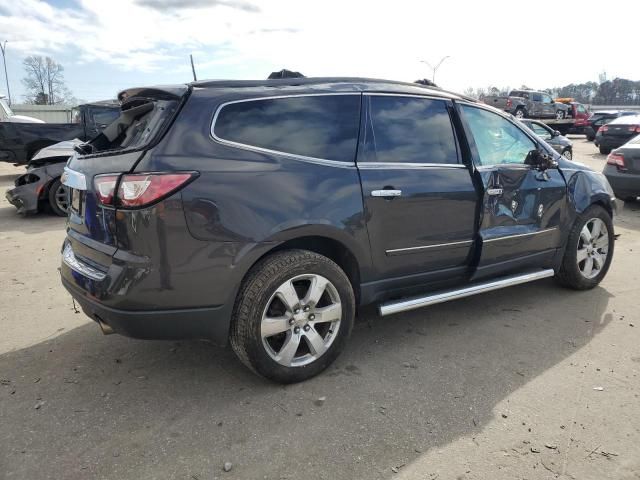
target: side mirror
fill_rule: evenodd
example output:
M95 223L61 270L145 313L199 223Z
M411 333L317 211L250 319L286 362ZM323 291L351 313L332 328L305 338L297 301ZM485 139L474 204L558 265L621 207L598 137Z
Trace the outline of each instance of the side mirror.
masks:
M556 137L561 136L561 132L557 130L554 130L553 133L552 137Z
M525 164L532 166L536 168L541 171L544 171L551 168L556 168L558 165L551 155L536 149L529 151L525 160Z

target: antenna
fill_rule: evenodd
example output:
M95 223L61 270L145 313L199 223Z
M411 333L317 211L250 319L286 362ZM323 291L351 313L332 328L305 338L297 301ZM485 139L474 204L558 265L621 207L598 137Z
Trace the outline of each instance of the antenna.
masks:
M192 70L193 76L193 80L196 81L197 81L197 79L194 64L193 56L194 55L190 54L190 59Z

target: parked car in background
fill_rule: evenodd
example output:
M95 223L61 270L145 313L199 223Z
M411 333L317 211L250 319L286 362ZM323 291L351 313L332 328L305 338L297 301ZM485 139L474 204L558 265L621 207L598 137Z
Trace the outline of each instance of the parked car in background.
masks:
M351 332L356 305L377 304L383 316L555 275L561 284L576 289L594 288L605 276L613 255L613 194L604 176L562 157L511 116L475 101L432 87L391 81L356 78L297 78L253 81L203 81L182 85L133 89L123 92L122 115L96 138L76 149L62 176L72 196L60 272L63 285L105 333L119 333L139 338L203 338L225 344L228 339L241 361L261 375L282 383L301 381L321 372L338 356Z
M613 148L619 147L640 133L640 115L626 115L617 118L603 125L598 130L594 142L598 147L601 154L609 154Z
M104 101L80 105L74 109L72 123L62 123L54 124L41 122L37 123L19 123L12 121L0 122L0 160L16 164L25 164L41 149L62 141L77 138L83 141L93 138L119 115L119 104L115 101Z
M19 214L32 214L47 210L59 216L66 216L68 211L68 192L66 187L62 184L60 179L67 161L74 152L74 147L82 142L77 139L61 142L42 149L36 153L27 166L27 171L15 180L13 189L8 190L5 195L8 201L16 207Z
M560 132L551 128L542 122L529 119L522 119L521 122L534 132L537 136L553 147L556 151L567 159L572 160L572 152L573 144L569 139L560 134Z
M612 151L608 156L603 172L610 184L617 197L627 201L635 201L640 195L640 135L637 135L622 146Z
M28 123L44 123L42 120L27 116L19 115L15 115L8 103L6 97L0 95L0 122Z
M516 118L550 118L563 119L569 116L569 106L563 103L554 101L550 95L544 92L529 90L512 90L508 96L485 96L483 99L484 103L513 114Z
M604 111L596 111L588 118L587 125L585 128L585 133L588 141L593 141L599 128L609 122L621 116L637 115L638 111L626 110L608 110Z

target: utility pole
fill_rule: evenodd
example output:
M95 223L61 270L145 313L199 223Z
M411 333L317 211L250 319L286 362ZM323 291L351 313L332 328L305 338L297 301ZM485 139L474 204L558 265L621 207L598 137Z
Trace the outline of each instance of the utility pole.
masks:
M8 101L8 103L11 107L11 97L9 83L7 72L6 59L5 55L6 49L6 45L7 41L5 39L4 43L0 43L0 49L2 53L3 58L4 68L6 82Z
M197 79L194 64L193 57L191 53L190 55L191 67L192 67L193 79L195 81L197 81Z
M444 56L435 66L435 67L430 63L425 60L421 60L421 63L425 63L426 64L431 68L432 72L432 82L435 83L435 79L436 73L438 69L446 59L450 58L450 56Z

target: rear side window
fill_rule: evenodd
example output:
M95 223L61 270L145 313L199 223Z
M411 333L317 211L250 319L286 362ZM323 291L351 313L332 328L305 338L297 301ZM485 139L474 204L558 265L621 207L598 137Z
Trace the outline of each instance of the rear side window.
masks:
M227 104L218 112L213 128L213 134L217 139L279 152L329 160L348 162L354 161L358 136L361 94L335 95L306 96L251 100Z
M391 163L421 163L454 164L458 163L458 159L455 136L445 101L415 97L387 96L368 96L369 106L369 117L366 133L364 161Z

